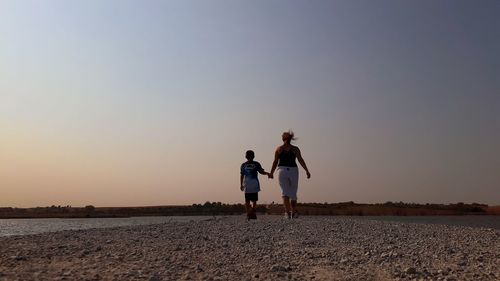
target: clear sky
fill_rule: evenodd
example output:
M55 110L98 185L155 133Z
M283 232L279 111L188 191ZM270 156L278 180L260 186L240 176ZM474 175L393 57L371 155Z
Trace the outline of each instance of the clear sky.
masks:
M0 0L0 206L88 205L107 206L187 204L209 201L241 202L244 196L239 189L239 169L247 149L255 150L257 160L269 171L282 131L293 129L299 138L297 142L312 173L310 181L301 170L299 200L309 202L375 202L398 201L426 203L475 202L500 205L500 1L421 0L415 1L356 0L334 1L117 1L20 1ZM280 201L279 182L262 177L261 202Z

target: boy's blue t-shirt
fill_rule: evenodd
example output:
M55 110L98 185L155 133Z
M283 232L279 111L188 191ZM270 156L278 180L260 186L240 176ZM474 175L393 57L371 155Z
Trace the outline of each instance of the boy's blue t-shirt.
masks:
M253 161L247 161L241 165L240 172L244 177L243 181L243 185L245 189L245 193L252 193L259 192L260 190L260 185L258 179L258 171L263 172L264 170L259 162Z

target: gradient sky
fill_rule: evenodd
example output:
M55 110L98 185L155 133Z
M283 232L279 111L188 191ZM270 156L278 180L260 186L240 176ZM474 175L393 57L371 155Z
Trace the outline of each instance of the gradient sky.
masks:
M312 173L309 181L301 170L299 200L309 202L375 202L398 201L426 203L475 202L500 204L500 1L419 0L415 1L350 0L340 1L100 1L0 1L0 206L92 205L99 206L153 205L202 203L206 201L241 202L244 196L239 190L239 166L244 160L244 150L252 149L266 170L270 169L275 148L281 143L280 133L291 128L299 138L297 142ZM277 180L261 178L262 203L281 200Z

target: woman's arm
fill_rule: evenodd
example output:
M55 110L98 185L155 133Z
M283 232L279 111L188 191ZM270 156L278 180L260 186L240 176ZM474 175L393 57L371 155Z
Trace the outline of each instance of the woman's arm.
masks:
M306 172L307 178L310 178L311 176L311 175L304 160L302 156L299 148L298 147L294 147L294 152L297 158L297 159L301 165L305 170Z
M271 170L268 177L273 178L273 175L276 169L278 164L280 151L280 147L278 147L275 152L275 155Z

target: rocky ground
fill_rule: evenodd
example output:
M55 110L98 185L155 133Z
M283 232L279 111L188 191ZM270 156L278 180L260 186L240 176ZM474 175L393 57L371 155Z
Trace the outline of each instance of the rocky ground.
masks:
M361 220L354 217L303 217L291 221L277 216L260 216L258 220L247 222L241 216L216 218L204 221L178 222L156 225L58 232L35 235L0 238L0 280L266 280L500 280L500 231L492 229Z

